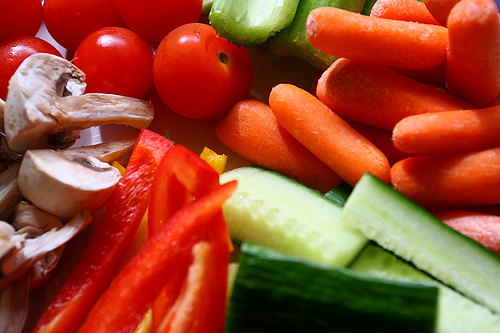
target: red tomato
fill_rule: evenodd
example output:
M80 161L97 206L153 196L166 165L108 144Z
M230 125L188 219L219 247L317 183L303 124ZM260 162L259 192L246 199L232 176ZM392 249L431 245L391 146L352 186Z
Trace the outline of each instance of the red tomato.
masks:
M86 74L87 92L95 92L116 94L139 98L143 98L149 91L153 85L153 51L147 42L137 34L129 29L118 27L108 27L99 29L85 38L76 50L73 63Z
M4 0L0 2L0 43L14 37L21 36L35 36L40 28L43 19L42 4L41 0Z
M139 1L135 0L116 0L117 5L122 16L130 29L131 29L147 39L155 42L159 42L173 29L183 24L197 22L201 16L203 0L143 0Z
M18 37L15 37L0 44L0 98L5 99L7 94L8 82L19 66L28 56L37 53L50 53L58 56L62 56L56 48L46 41L34 36L22 36Z
M211 25L200 23L190 23L176 28L165 37L158 47L155 55L153 71L155 86L164 103L173 111L185 117L197 119L220 119L237 102L248 97L252 85L253 75L251 62L248 52L244 47L240 47L217 35L215 30Z
M62 46L72 52L74 52L80 43L87 35L96 30L103 27L116 26L125 27L126 25L121 16L116 5L115 0L45 0L43 7L44 20L48 31L54 39Z

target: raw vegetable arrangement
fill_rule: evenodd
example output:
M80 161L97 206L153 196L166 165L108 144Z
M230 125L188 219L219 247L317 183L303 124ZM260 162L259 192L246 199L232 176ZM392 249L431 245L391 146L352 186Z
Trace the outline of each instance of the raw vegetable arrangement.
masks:
M293 0L251 1L229 0L98 0L22 0L0 3L0 128L2 141L0 159L0 332L309 332L500 332L500 193L500 143L498 136L500 113L500 13L494 0Z

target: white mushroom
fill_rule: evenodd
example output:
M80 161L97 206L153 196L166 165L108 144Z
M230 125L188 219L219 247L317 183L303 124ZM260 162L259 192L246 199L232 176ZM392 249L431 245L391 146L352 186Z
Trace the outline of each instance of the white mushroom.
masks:
M67 156L62 152L49 149L35 149L26 151L20 168L18 178L19 188L24 198L39 208L57 216L70 217L82 211L95 211L105 204L121 177L119 170L93 157L88 157L84 159L73 159Z
M10 80L7 98L5 102L4 121L5 132L10 148L16 151L22 152L28 149L39 148L64 149L72 145L79 136L79 130L104 124L121 124L130 126L138 129L149 126L154 116L154 109L151 102L128 97L110 94L99 94L95 93L83 94L85 87L85 74L70 62L60 57L48 54L40 53L30 56L21 64Z

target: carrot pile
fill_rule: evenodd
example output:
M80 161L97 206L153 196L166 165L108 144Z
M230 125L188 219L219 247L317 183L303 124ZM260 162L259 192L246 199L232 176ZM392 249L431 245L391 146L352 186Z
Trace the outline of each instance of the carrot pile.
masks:
M217 134L226 146L233 142L232 149L255 164L278 170L296 179L315 179L312 187L324 192L326 186L320 186L325 165L342 181L354 186L362 173L370 172L415 202L430 210L451 227L499 253L499 245L500 195L500 72L500 15L494 0L376 0L369 16L332 7L316 8L309 13L306 29L308 39L317 49L338 58L319 78L310 92L290 84L280 83L270 91L269 105L254 101L245 101L245 113L239 104L219 124ZM304 159L314 162L315 167L304 167ZM494 212L480 212L483 207L493 207ZM336 182L324 177L324 185Z

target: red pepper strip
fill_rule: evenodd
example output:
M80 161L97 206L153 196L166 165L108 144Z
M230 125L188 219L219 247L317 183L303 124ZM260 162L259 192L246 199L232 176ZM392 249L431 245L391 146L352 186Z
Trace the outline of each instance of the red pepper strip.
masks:
M62 287L55 296L39 320L32 332L61 332L68 333L76 331L92 307L97 301L119 269L133 239L136 230L147 208L153 175L166 151L172 147L173 143L162 136L148 130L142 130L132 154L125 172L116 189L111 196L101 221L83 252L81 258Z
M80 329L81 333L89 333L100 332L104 333L117 332L133 332L160 291L167 281L169 276L178 269L178 265L188 261L192 247L203 238L205 230L214 217L220 212L222 205L235 191L237 183L233 181L220 186L180 209L159 232L150 239L139 252L122 270L99 300Z
M181 293L176 302L167 315L156 332L161 333L218 333L224 331L224 324L226 304L227 280L229 257L226 242L208 242L202 241L193 246L192 252L194 257L194 261L189 268L187 277Z
M153 236L176 211L194 199L207 193L219 185L219 175L211 166L192 151L181 145L175 145L166 155L162 160L155 176L151 191L152 195L148 213L148 232L149 236Z

